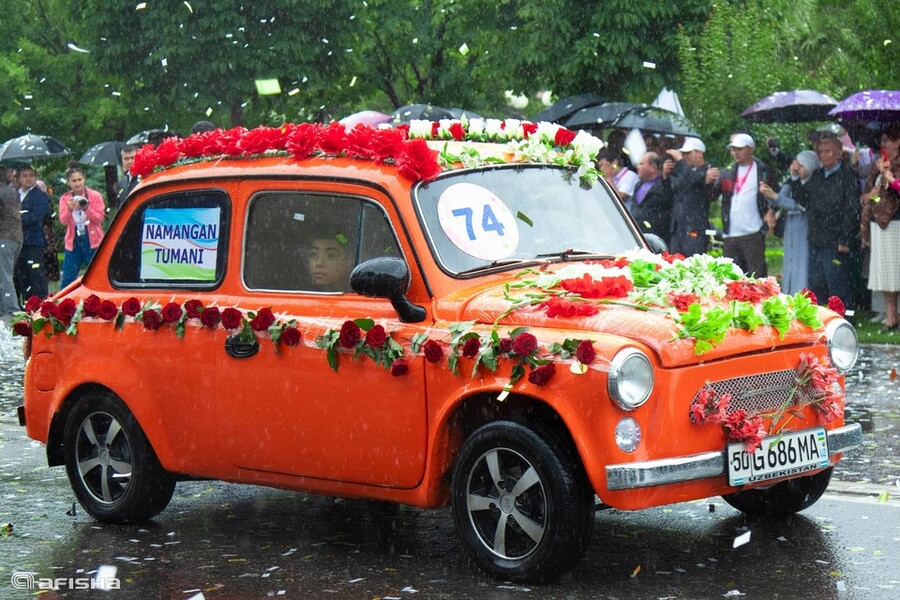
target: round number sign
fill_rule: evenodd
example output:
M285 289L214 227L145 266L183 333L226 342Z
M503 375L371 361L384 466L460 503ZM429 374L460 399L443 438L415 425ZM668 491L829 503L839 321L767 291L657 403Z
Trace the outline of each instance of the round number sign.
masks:
M440 224L444 232L456 247L467 254L483 260L498 260L508 257L516 250L519 239L518 227L514 216L507 206L489 190L471 183L459 183L451 186L442 193L438 202L438 214Z

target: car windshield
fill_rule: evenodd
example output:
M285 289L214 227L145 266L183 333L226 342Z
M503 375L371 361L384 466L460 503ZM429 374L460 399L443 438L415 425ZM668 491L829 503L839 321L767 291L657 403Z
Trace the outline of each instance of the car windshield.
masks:
M555 167L519 165L453 172L417 187L415 201L436 259L448 272L456 274L554 256L589 254L615 255L644 245L628 222L624 209L603 184L597 183L589 187L582 185L575 171Z

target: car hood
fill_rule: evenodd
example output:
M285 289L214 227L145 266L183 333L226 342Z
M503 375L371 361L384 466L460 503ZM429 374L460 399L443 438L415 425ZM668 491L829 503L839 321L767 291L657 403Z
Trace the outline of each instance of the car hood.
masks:
M540 338L540 329L547 329L550 337L577 337L581 331L595 339L601 336L617 336L623 345L630 340L647 346L655 353L664 367L678 367L748 353L765 351L786 346L811 344L825 339L824 329L813 330L795 321L782 340L774 327L762 326L753 333L743 329L731 328L724 340L712 349L698 356L695 352L695 344L693 338L678 338L679 327L665 310L646 310L613 304L601 304L597 315L582 317L548 317L545 310L535 305L522 307L504 316L511 303L506 299L504 284L482 284L459 290L437 302L438 317L450 321L473 321L490 326L501 317L499 324L505 327L526 326ZM838 318L833 312L820 310L820 317L825 322L829 317Z

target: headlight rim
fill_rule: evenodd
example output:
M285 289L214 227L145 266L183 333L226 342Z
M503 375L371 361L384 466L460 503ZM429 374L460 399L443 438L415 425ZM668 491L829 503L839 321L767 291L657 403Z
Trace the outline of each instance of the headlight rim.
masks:
M859 340L855 328L845 319L841 318L830 321L825 328L826 343L828 356L833 367L842 375L850 371L855 365L858 360L859 354ZM845 326L852 333L855 344L855 352L852 360L849 366L845 368L839 365L834 358L834 338L837 331Z
M633 411L646 403L652 393L655 382L655 374L651 360L643 351L633 347L629 347L617 352L610 362L610 368L608 373L607 390L610 397L615 404L624 410L629 411ZM619 377L624 366L633 357L637 357L645 363L648 369L650 380L649 384L641 400L634 404L630 404L624 401L619 391Z

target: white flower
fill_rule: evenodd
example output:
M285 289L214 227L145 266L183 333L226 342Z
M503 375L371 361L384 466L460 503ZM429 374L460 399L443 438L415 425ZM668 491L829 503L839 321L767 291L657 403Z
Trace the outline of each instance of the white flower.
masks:
M598 152L603 148L604 144L602 140L581 130L576 135L572 143L572 146L584 153L593 160L595 159Z
M521 128L521 120L508 118L504 121L505 126L504 130L505 134L508 139L522 139L524 136L524 132Z
M410 120L409 137L412 138L421 138L430 139L432 130L432 122L429 120Z
M537 128L535 132L531 137L537 137L543 141L550 144L555 144L556 136L557 133L561 127L559 124L542 121L537 124Z
M468 131L470 137L475 138L479 138L484 134L485 128L485 123L484 119L478 118L474 118L469 120Z
M459 122L458 120L452 119L439 119L438 138L445 138L452 137L449 130L453 123Z
M502 127L504 122L498 119L488 118L485 123L485 131L488 136L494 138L499 137L503 137L504 135Z

